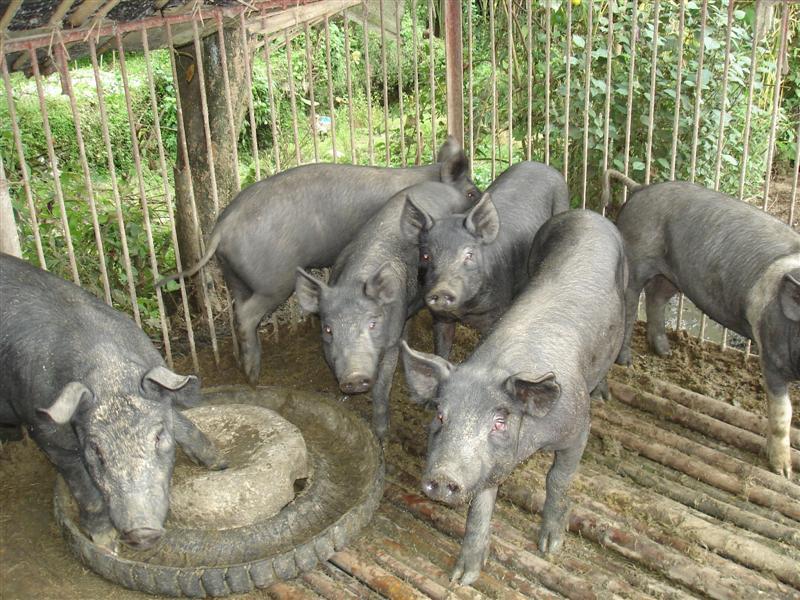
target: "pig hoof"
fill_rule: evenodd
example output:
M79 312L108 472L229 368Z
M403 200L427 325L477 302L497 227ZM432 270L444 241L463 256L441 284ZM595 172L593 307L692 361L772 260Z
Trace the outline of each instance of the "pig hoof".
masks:
M465 586L470 585L477 580L480 574L480 567L466 567L464 560L460 558L450 577L450 581L456 585L460 585Z
M651 350L657 355L661 357L668 357L670 354L670 345L666 337L667 336L660 336L653 339L650 343Z
M553 526L543 525L539 540L539 549L544 554L557 552L560 548L563 542L563 532L561 527L557 526Z
M773 444L768 440L767 449L767 455L770 466L773 471L782 476L791 480L792 474L792 466L791 457L789 449L782 444Z
M632 360L631 356L630 349L623 349L619 354L616 360L616 363L621 365L628 366L632 365Z

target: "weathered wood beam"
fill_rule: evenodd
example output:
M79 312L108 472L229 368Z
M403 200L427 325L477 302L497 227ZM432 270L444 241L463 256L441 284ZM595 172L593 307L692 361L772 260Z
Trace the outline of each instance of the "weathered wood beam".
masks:
M13 18L22 4L22 0L11 0L11 1L3 15L0 19L0 34L5 35L7 27L9 26Z
M82 27L102 4L103 4L104 0L84 0L69 17L67 21L71 27Z
M48 21L48 27L59 27L62 25L63 19L66 14L75 2L75 0L62 0L58 5Z

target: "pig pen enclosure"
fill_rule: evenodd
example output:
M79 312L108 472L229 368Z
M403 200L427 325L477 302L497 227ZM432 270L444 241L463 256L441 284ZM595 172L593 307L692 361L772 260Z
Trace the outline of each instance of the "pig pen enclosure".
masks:
M762 208L795 228L800 150L800 6L797 2L702 0L681 2L560 0L297 0L241 1L11 0L0 3L0 41L5 102L0 102L0 235L5 250L84 287L136 320L177 371L200 373L205 385L246 383L239 368L231 302L213 262L197 276L156 289L159 277L198 262L217 215L241 188L285 169L313 161L399 166L429 163L448 132L463 140L477 184L483 189L510 164L527 159L550 163L567 177L573 206L605 211L600 204L600 175L611 166L644 183L675 179L700 183ZM251 597L684 598L800 597L800 485L770 473L763 452L766 407L755 347L698 313L687 300L677 299L671 308L673 355L666 360L649 354L639 324L634 339L634 365L611 370L612 399L592 406L592 435L570 495L573 505L567 539L560 554L544 557L535 549L549 454L534 455L500 489L488 565L473 587L447 587L463 533L465 513L428 501L419 490L430 413L410 403L400 371L391 396L393 420L386 448L386 490L374 518L358 538L315 570L251 593ZM0 542L0 596L10 598L147 598L108 582L86 569L70 554L52 517L53 469L30 438L1 445L2 538ZM317 326L290 301L264 323L261 382L334 395L339 387L322 359ZM800 471L800 394L793 387L792 456L795 472ZM410 345L431 350L430 317L414 317ZM459 327L453 357L464 360L478 340L475 332ZM370 401L357 395L346 406L369 419Z

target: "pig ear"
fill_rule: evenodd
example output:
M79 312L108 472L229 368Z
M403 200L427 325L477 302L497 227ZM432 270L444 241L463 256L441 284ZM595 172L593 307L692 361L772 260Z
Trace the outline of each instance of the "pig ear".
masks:
M418 240L421 232L430 230L434 224L434 220L426 211L415 204L410 195L406 193L405 201L401 217L401 230L404 236L409 239Z
M495 240L499 232L500 224L499 216L489 193L487 192L483 196L479 202L472 208L465 218L464 225L467 230L473 235L480 239L483 244L490 244Z
M521 372L511 376L506 381L506 391L520 403L523 411L531 416L539 418L546 416L562 393L554 373L549 372L542 376L535 376L530 373Z
M387 261L382 264L378 268L366 281L364 285L364 293L367 297L376 301L381 304L388 304L398 297L400 290L399 280L392 268L391 264Z
M67 384L62 390L54 402L50 407L37 409L37 413L48 418L57 424L62 425L69 422L81 404L91 402L94 396L91 391L83 383L73 381Z
M435 355L415 351L409 347L404 339L401 343L403 365L407 384L411 391L411 400L418 403L427 402L435 398L439 384L448 378L453 368L451 363Z
M163 366L156 366L151 369L142 377L141 386L143 391L149 395L162 396L166 394L180 404L186 406L193 406L200 403L200 379L193 375L180 375Z
M295 292L299 303L301 307L305 312L313 314L318 314L320 301L323 291L327 287L325 283L319 280L299 267L296 268L296 277Z
M458 151L447 157L447 159L441 162L441 167L440 176L441 182L451 185L469 178L470 174L469 162L466 157L462 149L459 146Z
M800 273L788 273L784 275L779 292L779 299L782 310L785 316L793 321L800 321Z
M437 163L443 163L455 156L460 152L462 152L462 148L454 136L450 135L440 148L437 155Z

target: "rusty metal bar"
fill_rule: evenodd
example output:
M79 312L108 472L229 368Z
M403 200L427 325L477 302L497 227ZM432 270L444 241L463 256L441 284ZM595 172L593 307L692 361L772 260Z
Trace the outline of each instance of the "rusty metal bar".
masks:
M103 287L105 301L110 307L112 303L110 286L105 259L104 245L100 228L95 199L94 188L87 158L80 118L71 78L67 62L64 45L58 44L55 49L61 78L62 86L68 97L72 114L80 162L83 174L87 200L90 210L95 241L98 253L99 268Z
M273 150L275 159L275 171L279 172L281 169L280 144L276 113L276 103L273 91L273 84L271 64L271 50L270 52L271 41L268 35L265 35L263 47L264 59L266 67L266 71L270 117ZM262 24L266 22L262 13Z
M412 32L413 50L414 82L415 114L416 147L415 164L417 165L421 164L422 146L421 121L421 116L419 86L419 65L418 61L419 49L417 34L418 29L417 0L412 0Z
M762 209L767 212L769 198L776 132L781 92L783 63L786 57L787 47L787 38L789 9L789 5L783 4L782 13L779 48L778 54L776 58L775 75L775 83L774 87L772 112L769 136L769 140L767 148L764 192Z
M19 166L27 203L38 261L41 268L47 270L46 260L44 256L39 225L30 182L28 174L29 172L25 158L12 89L5 55L0 52L0 63L2 67L2 76L4 81L9 115Z
M653 7L654 14L653 21L654 24L652 50L652 57L650 69L650 78L648 124L646 147L645 174L644 183L649 184L651 179L652 149L653 132L654 128L656 83L657 73L658 43L658 38L660 22L660 0L655 0Z
M593 36L593 8L591 2L587 4L587 36L584 47L585 61L584 103L583 136L583 175L581 207L585 210L587 201L588 169L588 156L589 122L590 94L591 75Z
M727 110L727 100L728 82L730 61L731 33L734 11L734 3L729 1L727 16L725 51L720 108L719 128L715 166L714 189L719 191L721 172L721 160L724 143L725 118Z
M544 161L548 166L550 163L550 95L551 73L550 63L551 59L552 23L552 19L550 2L545 2L546 35L545 58L545 82L544 86L545 92L545 104Z
M154 246L147 196L144 183L139 145L136 127L136 120L133 110L126 64L125 53L121 33L117 31L116 40L120 73L122 80L130 132L133 159L136 172L143 219L144 228L147 240L150 263L158 308L162 337L167 364L171 367L173 363L170 338L161 288L155 286L159 278L158 264ZM199 75L202 77L202 70Z
M174 217L173 198L168 176L166 160L163 143L160 124L158 117L159 113L148 41L147 29L141 29L144 61L145 61L151 108L154 119L154 128L158 148L159 164L164 192L172 243L176 261L176 267L179 272L183 270ZM194 372L200 371L196 348L190 308L184 279L180 283L181 298L184 316L187 328L187 337L193 364ZM221 40L221 47L224 48L224 41Z
M329 18L326 16L324 20L325 42L328 101L329 110L331 122L330 130L331 144L331 160L334 164L337 160L336 141L336 121L333 90L331 52Z
M513 144L514 140L513 131L513 74L514 58L513 35L513 7L510 0L506 4L507 12L508 58L508 120L508 167L513 163Z
M239 162L238 153L238 138L236 134L237 128L235 125L236 121L234 114L231 94L227 56L221 11L216 11L215 16L217 24L217 29L219 49L220 54L227 113L231 130L230 150L233 156L234 162L238 167ZM239 173L238 168L234 170L234 179L237 192L241 189ZM248 54L246 46L244 54ZM147 32L143 28L142 32ZM254 160L258 161L257 156ZM143 33L143 37L147 34Z
M750 60L750 71L748 81L748 90L745 114L745 120L742 145L741 164L738 192L738 199L743 201L744 193L744 185L746 177L749 148L753 97L755 81L755 77L757 69L758 45L757 33L759 25L759 11L755 11L753 25L753 37L752 50Z
M446 93L448 133L456 138L463 147L464 141L463 96L463 51L462 28L462 9L461 2L444 2L446 61Z
M564 179L568 181L569 147L570 100L571 98L571 63L572 41L572 2L567 2L567 27L565 57L565 71L566 69L565 82L564 115L564 145L563 170Z
M626 126L624 149L624 166L623 171L625 175L629 175L630 149L632 118L633 90L635 77L636 45L638 34L638 1L632 2L632 24L630 40L630 65L628 81L628 88ZM627 187L624 185L623 194L623 203L627 200Z
M60 173L55 152L44 93L42 79L34 50L30 48L29 52L31 59L36 84L39 103L41 113L49 160L53 174L55 195L59 206L61 221L67 247L70 266L72 273L73 280L77 285L81 284L76 261L72 239L66 212L66 208L60 178Z
M612 58L614 49L613 42L613 31L614 25L613 14L614 2L608 2L608 25L606 55L606 78L605 82L606 88L605 92L603 150L603 175L608 168L609 162L609 151L610 137L609 133L610 121L611 92L612 74ZM601 213L605 215L607 206L601 206Z
M369 34L368 7L366 1L363 6L363 24L364 46L365 81L366 87L367 115L368 133L368 147L369 165L375 165L373 132L372 109L372 96L371 83L372 77L369 53Z
M260 160L258 148L256 124L252 93L253 88L251 70L250 54L249 50L248 37L243 11L239 16L240 35L243 48L243 56L245 76L245 84L247 88L246 95L247 99L251 133L251 144L254 163L256 180L261 180ZM223 72L226 72L226 68L227 62L225 56L225 47L221 45L220 52L222 54ZM201 101L205 96L204 79L200 84L202 96ZM196 39L197 37L197 28L196 21L193 21L194 33ZM226 74L225 80L226 90L226 94L229 93L227 88L228 83ZM196 47L199 55L200 50L196 41ZM239 189L238 178L238 171L237 174L237 189ZM224 43L221 36L220 43ZM239 142L236 139L234 146ZM216 183L214 182L214 189L216 189ZM218 208L217 203L214 207Z
M788 220L787 222L790 227L794 227L794 220L798 188L798 176L800 173L800 124L799 122L796 137L796 151L794 165L795 163L793 178L792 189L789 212Z
M399 5L395 11L396 19L397 40L396 45L396 59L398 86L399 131L400 140L401 167L407 167L407 161L405 143L405 127L404 106L402 68L402 16L403 10L401 9L402 5Z
M707 0L703 0L701 7L701 19L699 36L700 42L697 63L697 69L695 85L694 121L692 139L690 165L690 181L695 182L697 151L699 141L700 109L702 98L702 75L704 62L705 46L705 33L707 21ZM680 323L681 314L679 312L678 319L678 323Z
M533 45L534 39L532 27L532 0L527 0L527 16L528 51L527 55L528 61L527 77L528 87L527 91L528 97L527 120L527 148L526 159L530 161L532 158L532 150L533 138L532 140L533 102L532 98L533 90Z
M353 110L353 91L351 69L351 56L349 36L349 19L347 13L344 13L343 28L345 55L345 61L346 77L348 93L348 107L351 163L356 164L357 158L355 147L355 128Z
M313 59L311 53L311 44L308 23L304 23L305 46L305 50L307 65L307 71L310 107L310 118L314 156L314 162L319 162L319 147L317 121L313 71L314 71Z
M468 49L468 99L469 121L469 150L470 172L474 175L475 134L474 113L474 96L473 89L474 85L473 68L473 2L468 2L468 33L467 37Z
M386 42L384 18L384 0L379 0L379 16L381 24L380 31L381 48L380 50L381 60L383 91L384 136L385 142L385 160L386 166L390 166L391 159L390 152L389 118L388 111L388 80L386 54Z
M676 86L674 112L672 132L673 132L671 151L670 168L669 180L675 180L676 172L677 148L680 125L681 92L682 88L683 48L685 22L685 2L679 2L679 23L677 37L678 54L677 63Z
M437 147L436 122L436 90L435 67L434 38L434 20L435 16L433 4L433 0L428 0L428 13L429 19L428 23L429 55L429 79L431 98L431 130L432 152L432 161L436 161Z
M181 158L187 171L186 178L191 207L192 225L198 237L198 241L201 252L205 254L205 244L198 214L196 199L193 183L190 163L180 94L176 93L175 97L176 103L176 117L179 140L178 146L181 150ZM200 269L200 293L206 312L206 316L215 364L219 366L219 352L213 313L206 286L206 267ZM166 30L174 89L178 90L178 80L177 65L171 29L171 25L167 24Z
M292 124L294 137L296 165L300 165L302 161L299 136L298 119L294 79L292 63L292 44L288 28L284 30L285 44L285 49L287 60L287 73L290 95L290 101L292 117Z
M491 179L494 180L496 176L496 139L498 123L497 108L498 99L497 94L497 82L496 73L497 69L496 58L496 45L495 26L494 1L489 1L489 8L490 47L491 69L490 77L491 95L491 124L490 128L491 136Z

